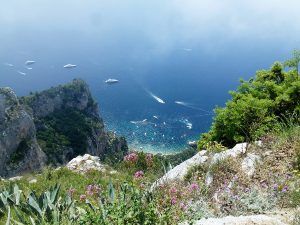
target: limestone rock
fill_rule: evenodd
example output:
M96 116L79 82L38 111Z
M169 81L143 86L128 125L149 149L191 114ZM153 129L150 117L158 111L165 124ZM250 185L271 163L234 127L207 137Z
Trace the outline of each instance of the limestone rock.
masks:
M196 225L255 225L285 225L289 224L285 222L285 218L279 216L259 215L253 215L249 216L239 216L237 217L229 216L221 218L214 218L202 219L192 224ZM187 225L191 223L189 223L183 223L180 225Z
M241 165L242 169L249 177L253 176L254 172L255 174L256 165L261 161L261 157L257 155L253 154L248 154L243 160Z
M68 146L61 146L57 149L54 154L48 156L51 160L53 164L58 165L67 163L70 160L80 154L88 153L89 154L101 157L102 160L108 155L115 155L122 159L128 150L127 144L125 138L117 136L105 130L103 121L99 114L99 109L98 104L94 101L88 86L83 80L75 79L73 81L65 85L50 88L50 89L21 98L22 102L26 105L26 109L29 114L31 114L35 121L35 125L38 133L41 129L44 133L48 128L43 122L45 117L56 117L57 114L61 115L63 113L68 115L68 112L73 111L76 113L80 113L84 115L86 120L89 120L89 134L81 141L86 143L86 149L82 149L78 153ZM51 127L50 129L55 129L55 127Z
M30 184L37 183L37 179L31 179L29 182Z
M14 92L9 88L0 88L0 176L13 176L21 172L36 170L41 168L45 164L46 158L39 146L36 139L36 129L32 118L24 109L20 104L18 99Z
M78 156L70 161L66 166L69 169L76 172L83 173L83 174L89 171L94 170L104 172L106 171L105 167L101 164L100 159L100 158L96 156L92 156L88 154L83 155L85 156Z
M18 181L22 179L24 177L22 176L14 176L16 177L12 177L7 180L11 181Z
M99 115L99 109L98 105L93 99L87 84L83 80L75 79L70 83L51 88L41 92L18 98L11 88L0 88L0 176L5 177L10 177L22 173L39 170L44 166L49 163L55 166L65 165L71 159L81 154L87 153L93 155L98 156L102 159L108 158L120 160L127 153L128 149L126 141L124 137L118 137L112 133L105 130L103 121ZM75 151L72 145L73 141L65 135L64 129L58 128L54 125L58 120L62 128L64 125L64 118L67 119L70 112L80 116L81 121L86 121L85 134L80 136L85 147L79 148ZM48 133L60 134L66 142L61 141L48 149L47 137ZM69 133L74 134L73 130L67 128ZM45 138L37 140L37 136ZM49 121L45 118L50 118Z
M202 153L199 152L194 156L178 165L166 173L163 177L156 181L152 187L153 188L154 188L166 182L173 181L177 179L182 180L183 180L189 169L196 165L203 164L208 158L208 156L204 156L202 151Z

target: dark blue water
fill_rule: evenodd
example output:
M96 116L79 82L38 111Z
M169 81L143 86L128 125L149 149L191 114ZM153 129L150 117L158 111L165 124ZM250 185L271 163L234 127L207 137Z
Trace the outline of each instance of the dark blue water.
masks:
M237 3L233 1L221 11L213 11L215 6L200 5L193 1L187 2L181 7L177 3L156 1L144 3L133 0L122 3L114 1L104 2L88 1L84 4L64 1L58 6L46 1L42 3L34 0L29 0L26 4L14 0L1 4L0 15L0 86L10 86L20 95L25 95L32 91L41 90L79 78L86 80L100 106L100 110L108 129L125 136L132 147L157 152L170 152L179 151L185 147L188 141L197 139L201 133L207 131L211 125L213 108L217 105L222 106L229 97L228 91L236 88L240 78L248 79L258 69L269 68L275 60L283 60L289 57L291 50L300 46L300 42L296 34L300 33L295 18L300 14L293 10L285 15L279 3L274 4L273 9L263 6L259 8L267 14L254 11L248 14L246 12L249 8L248 3L238 3L239 10L233 10ZM120 83L108 86L103 82L109 78L119 79ZM32 65L32 71L24 67L25 60L35 60L36 64ZM149 95L149 91L164 100L166 104L161 104ZM75 69L67 70L62 66L69 63L78 65ZM285 21L269 15L278 11ZM189 107L175 104L175 100L187 103ZM130 121L141 121L147 119L147 123L135 124ZM15 65L11 68L3 63L9 63ZM16 71L27 73L22 75ZM210 13L204 13L209 9Z

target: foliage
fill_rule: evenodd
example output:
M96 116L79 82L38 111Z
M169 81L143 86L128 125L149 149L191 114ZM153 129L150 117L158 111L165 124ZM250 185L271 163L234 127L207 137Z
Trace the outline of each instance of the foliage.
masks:
M202 147L207 150L211 152L217 153L220 152L227 149L226 148L226 147L222 145L222 144L215 141L211 141L202 143L200 140L198 143L198 148L201 148Z
M13 154L11 155L10 159L10 163L12 164L16 164L22 160L25 156L30 147L29 148L28 140L24 139L19 143L19 144L17 148Z
M270 193L264 191L259 187L254 187L246 189L239 188L239 190L235 189L231 189L227 188L227 190L217 193L217 197L220 205L220 215L233 215L238 216L236 215L251 214L260 214L265 212L275 207L276 205L276 198L272 198Z
M125 183L118 187L117 189L110 183L105 191L100 189L97 193L87 193L83 199L81 196L79 201L70 194L64 197L59 193L60 186L56 185L49 190L38 196L34 192L30 192L26 197L17 185L9 190L0 191L0 216L6 215L7 224L29 225L40 224L76 224L80 225L91 224L146 224L171 224L173 219L169 214L172 204L159 211L157 207L158 199L154 197L152 193L148 192Z
M32 191L28 196L22 195L22 191L19 189L18 185L14 185L14 187L4 191L0 193L0 207L3 212L8 211L7 224L29 225L42 224L68 224L72 224L77 216L75 210L74 203L71 198L67 196L64 200L59 195L59 186L57 185L53 187L49 190L38 196Z
M210 132L202 134L197 147L204 148L207 144L215 141L224 145L230 147L239 142L256 140L271 130L276 130L280 121L293 115L299 115L300 111L300 78L295 70L285 72L281 63L275 62L270 70L262 70L257 72L255 78L252 78L248 81L241 80L241 83L237 90L231 92L232 99L227 102L224 108L217 107L215 110L215 116ZM299 116L297 121L299 124Z
M300 59L300 50L294 50L293 53L293 57L290 59L286 61L285 61L284 65L290 68L294 68L298 74L299 69L298 71L299 67Z
M67 148L72 148L74 154L68 157L72 157L76 155L84 154L87 148L87 137L91 135L92 129L97 123L88 117L82 112L78 110L72 109L64 109L62 110L56 111L44 118L38 120L36 123L40 125L41 128L37 130L37 138L42 148L48 156L52 163L58 162L62 164L62 160L58 157L62 156L56 151L62 151Z
M175 154L163 155L158 155L156 156L161 158L161 160L165 161L166 164L171 164L169 165L175 166L192 157L198 152L197 149L193 148L187 148L180 152Z

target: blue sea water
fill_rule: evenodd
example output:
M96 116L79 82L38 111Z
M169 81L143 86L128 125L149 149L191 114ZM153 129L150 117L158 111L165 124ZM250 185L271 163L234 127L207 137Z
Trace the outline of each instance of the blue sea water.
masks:
M147 58L147 62L138 59L128 59L124 56L127 52L112 55L107 59L103 57L104 53L86 52L84 56L81 51L58 56L52 55L52 59L49 54L30 52L11 52L6 55L1 55L1 61L11 63L13 67L2 64L0 66L0 80L1 86L10 86L15 89L18 95L25 95L31 91L42 90L46 88L70 81L74 78L81 78L87 81L95 98L99 104L101 114L108 129L126 137L130 146L136 149L142 149L146 151L166 153L180 151L186 147L188 141L197 140L200 134L208 130L212 122L213 110L216 105L222 106L229 97L228 91L235 89L240 77L248 78L254 73L255 69L260 67L261 63L252 63L251 68L247 64L249 57L242 59L236 58L239 53L225 55L226 61L221 63L217 63L218 58L204 57L200 47L193 46L192 50L187 51L182 48L176 48L168 56L160 57L148 50L141 51L141 58ZM24 62L29 59L36 60L35 64L31 65L32 71L24 68ZM104 81L109 78L119 79L119 84L107 85ZM166 104L161 104L151 96L150 92L164 100ZM72 63L78 66L72 69L64 69L63 64ZM176 104L175 101L183 102L187 105ZM25 77L16 71L26 72ZM269 60L264 59L266 68ZM140 122L146 119L144 123Z
M299 15L297 11L290 11L283 22L269 15L272 11L283 13L281 5L274 4L273 11L262 5L260 10L266 10L265 23L258 23L262 14L255 11L247 14L250 2L238 3L239 9L235 10L237 2L233 1L220 12L216 5L198 4L196 0L177 5L176 1L153 1L143 2L135 0L127 1L87 1L86 5L65 0L58 6L49 1L42 2L31 0L21 3L14 0L1 3L0 16L0 86L10 86L20 95L25 95L32 91L37 91L70 81L75 78L83 78L89 85L93 95L99 104L101 114L108 129L126 137L131 147L156 152L179 152L187 146L187 142L198 139L200 134L207 131L211 125L214 106L224 106L226 100L230 98L228 91L236 89L240 78L247 79L255 74L255 70L269 68L275 60L283 61L290 56L291 50L300 46L300 42L297 36L299 26L289 27L289 20L295 25L295 16ZM103 82L109 78L119 79L119 83L110 86ZM31 70L27 69L23 63L28 60L36 61ZM161 104L151 97L150 92L164 100L166 104ZM63 65L71 63L78 66L72 69L64 69ZM130 121L142 121L146 119L147 123L135 124ZM174 102L185 102L186 106Z

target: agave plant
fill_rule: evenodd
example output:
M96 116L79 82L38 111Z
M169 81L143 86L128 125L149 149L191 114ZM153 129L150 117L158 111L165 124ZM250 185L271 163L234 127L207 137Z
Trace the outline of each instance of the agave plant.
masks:
M74 202L69 195L64 198L60 197L59 196L60 185L56 185L45 192L38 197L35 192L31 192L28 197L22 196L22 192L16 184L13 189L5 190L0 193L0 213L7 214L7 225L13 224L20 225L52 224L59 225L63 223L67 224L67 223L71 224L78 218L79 214L79 208L75 207ZM13 210L13 214L16 218L12 218L11 213L11 209Z

